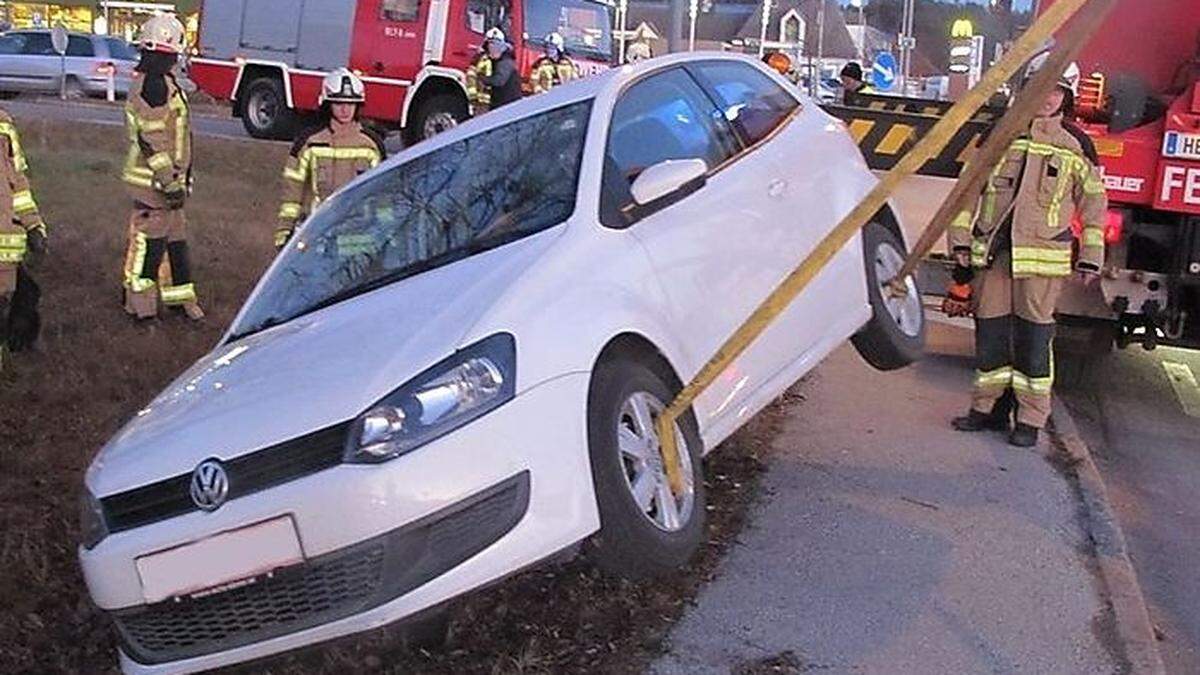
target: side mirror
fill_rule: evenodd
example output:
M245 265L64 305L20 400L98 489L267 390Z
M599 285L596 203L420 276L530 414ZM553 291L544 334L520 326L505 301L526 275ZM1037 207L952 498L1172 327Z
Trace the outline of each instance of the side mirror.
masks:
M684 159L682 160L667 160L653 165L642 171L631 187L632 196L639 206L645 206L694 184L698 187L699 181L705 177L709 168L703 159Z

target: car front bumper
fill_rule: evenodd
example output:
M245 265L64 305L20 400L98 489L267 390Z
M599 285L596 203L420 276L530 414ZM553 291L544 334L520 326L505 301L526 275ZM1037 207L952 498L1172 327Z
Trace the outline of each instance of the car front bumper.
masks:
M81 565L94 601L114 617L122 638L121 668L132 673L192 672L249 660L391 623L517 571L581 540L599 527L586 444L587 374L573 374L536 386L491 414L411 454L379 466L340 466L229 502L213 513L195 512L110 536L90 551L80 549ZM139 557L282 515L293 517L306 561L243 586L209 596L145 604L136 562Z

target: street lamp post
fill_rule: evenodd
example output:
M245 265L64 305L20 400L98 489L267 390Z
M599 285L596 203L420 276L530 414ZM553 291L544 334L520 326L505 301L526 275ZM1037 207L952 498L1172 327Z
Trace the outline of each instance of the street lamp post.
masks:
M695 51L695 42L696 28L699 5L699 0L689 0L689 15L690 19L689 38L689 51Z
M624 64L626 61L626 48L627 14L628 0L619 0L618 9L619 37L619 63Z
M763 0L761 28L758 54L760 58L765 55L765 43L767 35L767 31L770 19L770 13L772 4L772 0Z

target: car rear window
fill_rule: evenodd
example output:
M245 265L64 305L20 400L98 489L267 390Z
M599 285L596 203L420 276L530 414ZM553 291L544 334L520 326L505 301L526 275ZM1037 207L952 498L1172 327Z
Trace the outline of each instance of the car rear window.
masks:
M25 55L51 55L58 56L53 47L50 35L47 33L24 33L26 39L21 53Z
M795 98L767 76L750 65L729 61L712 61L688 66L714 95L725 116L738 131L746 145L757 143L778 128L799 104Z
M75 57L95 57L95 49L91 39L80 36L70 36L69 38L66 56Z

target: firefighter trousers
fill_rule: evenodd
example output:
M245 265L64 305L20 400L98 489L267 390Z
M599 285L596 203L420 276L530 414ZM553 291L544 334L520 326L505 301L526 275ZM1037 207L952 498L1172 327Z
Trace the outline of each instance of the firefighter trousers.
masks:
M128 243L124 266L125 310L138 318L149 318L156 315L159 301L168 306L181 306L196 303L196 293L191 274L190 258L186 238L186 221L183 209L162 209L136 203L129 222Z
M1008 388L1014 391L1018 405L1017 422L1040 429L1045 427L1051 408L1051 391L1054 377L1053 342L1055 332L1054 311L1063 287L1063 279L1051 277L1013 278L1011 259L1006 253L996 259L991 267L978 273L974 282L976 337L976 372L971 409L987 414Z

